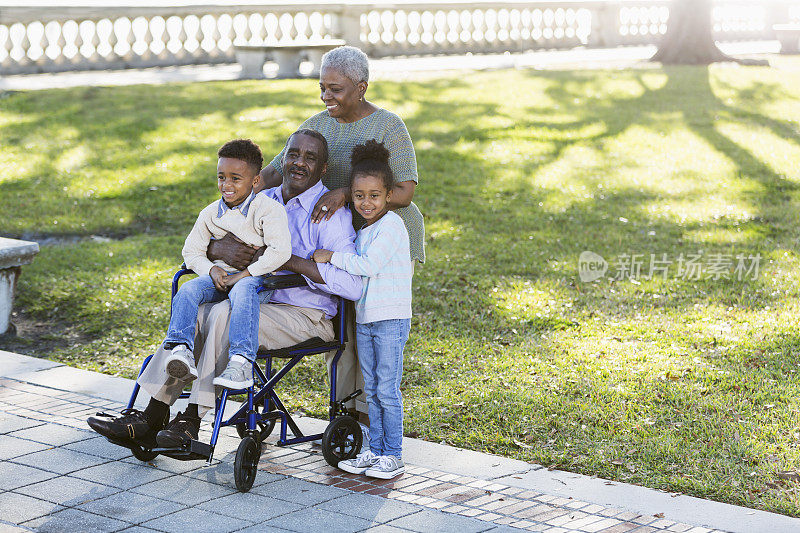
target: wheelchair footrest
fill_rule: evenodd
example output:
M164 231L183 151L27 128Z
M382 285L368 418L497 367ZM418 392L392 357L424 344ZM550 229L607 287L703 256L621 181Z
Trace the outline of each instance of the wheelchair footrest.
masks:
M152 451L171 458L179 460L186 460L207 459L213 454L213 447L208 444L194 440L190 440L189 443L181 447L171 448L154 448Z
M111 443L125 448L132 449L136 448L145 449L151 449L155 442L154 438L150 443L138 441L129 440L117 439L110 437L104 437Z

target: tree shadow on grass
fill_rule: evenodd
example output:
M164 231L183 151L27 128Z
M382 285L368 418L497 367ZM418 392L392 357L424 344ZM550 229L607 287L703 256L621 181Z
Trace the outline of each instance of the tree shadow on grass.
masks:
M220 145L231 138L246 136L242 126L256 125L254 133L264 133L268 142L260 141L268 158L284 141L284 131L293 131L295 125L277 121L262 124L256 111L268 102L273 106L294 110L295 119L312 107L307 96L298 90L274 90L275 85L241 82L249 89L243 94L230 95L241 85L216 83L154 87L88 88L16 94L6 100L7 111L25 118L0 126L0 135L9 161L19 160L15 173L6 174L0 184L0 194L5 208L1 220L4 234L17 237L25 233L48 234L80 234L103 233L130 235L149 228L162 232L174 231L175 224L185 225L201 206L184 200L198 190L208 190L211 196L215 188L213 161ZM92 221L82 226L78 223L51 224L54 217L74 218L75 213L82 213ZM171 215L158 208L158 201L173 208ZM42 227L40 216L48 216L50 226ZM176 131L189 134L185 139L169 133ZM148 193L153 186L161 191L157 194ZM183 122L194 126L180 129ZM102 215L110 207L108 218ZM142 220L153 216L157 220Z
M666 76L666 83L653 90L644 78L652 72L644 71L636 76L642 91L638 97L584 99L587 91L579 83L587 74L542 72L535 75L558 80L566 74L581 90L570 90L571 83L551 84L546 94L557 103L559 108L574 111L579 105L583 112L580 120L561 124L555 128L578 129L582 126L600 123L607 125L604 131L586 140L599 150L603 150L605 141L620 135L634 125L657 131L672 128L677 124L685 125L689 130L738 167L740 179L756 182L762 186L748 197L759 208L756 218L772 210L776 204L791 202L792 196L800 187L797 183L787 181L763 162L747 147L741 145L719 131L717 123L723 120L732 120L755 126L765 126L777 135L800 145L800 135L790 121L777 120L765 114L723 103L716 95L711 85L709 70L695 67L671 67L658 71ZM789 95L781 86L758 83L738 93L739 100L753 102L785 98ZM620 120L622 109L631 108L646 110L633 123ZM559 145L556 158L570 143ZM543 122L530 125L547 127L549 123ZM538 112L544 112L547 108L532 108ZM725 90L736 91L734 87L727 85ZM647 154L636 154L638 158Z
M653 72L634 73L641 89L640 94L591 99L585 95L600 91L604 82L593 80L594 73L539 72L530 75L551 80L546 94L556 105L549 107L532 107L513 132L472 122L491 115L510 118L498 103L448 101L446 96L428 102L418 112L404 117L417 144L422 178L417 194L430 228L436 228L429 237L430 263L419 271L420 293L438 293L439 298L426 299L423 307L464 327L461 333L473 339L514 326L494 310L498 302L487 291L512 279L548 280L575 286L577 258L582 250L623 253L689 252L702 248L706 253L740 251L767 255L792 243L793 234L776 227L770 213L777 205L791 205L798 185L786 181L746 149L719 132L714 126L720 116L741 117L741 110L722 104L712 90L707 69L665 69L666 82L654 89L642 79ZM587 145L601 153L607 150L607 143L635 126L656 131L682 124L739 167L739 178L759 184L746 196L756 207L756 212L745 221L725 217L685 222L650 215L645 207L655 203L690 200L693 192L658 193L643 187L624 186L584 198L574 198L561 207L552 207L552 200L564 191L537 187L531 178L578 145ZM508 156L485 157L455 145L509 139L536 140L528 131L556 131L539 157L522 160ZM686 310L699 299L723 299L726 294L711 283L675 280L664 306ZM775 303L785 298L755 282L742 290L744 297L731 297L731 304ZM604 163L585 169L589 175L579 179L592 185L602 184ZM648 154L614 154L616 163L633 167ZM572 293L580 310L591 312L597 301ZM788 125L754 113L748 113L749 120L760 120L778 130ZM620 318L629 318L638 313L634 306L620 305L616 312ZM696 237L712 226L722 237L711 241ZM619 110L624 107L645 110L631 119ZM451 128L429 129L430 122L439 123L447 116ZM752 235L732 242L728 238L743 229ZM626 292L610 299L622 305L632 295ZM500 171L513 167L511 178L497 179ZM437 182L425 181L424 171L437 173ZM545 117L555 109L557 116L537 121L529 116ZM440 94L447 95L447 85L439 87ZM414 91L397 90L406 98ZM768 97L766 86L757 95ZM465 87L460 79L455 85L460 90Z
M602 90L603 81L593 81L592 73L536 72L550 82L546 92L561 113L579 118L540 120L511 116L498 102L448 101L449 92L469 90L470 82L460 79L396 85L378 85L371 90L389 108L417 98L421 103L417 112L404 117L417 144L422 178L418 199L431 223L453 225L459 234L431 241L433 262L429 267L444 275L433 287L447 288L454 283L448 275L454 264L462 276L481 279L480 292L506 277L575 278L565 266L551 268L550 260L573 262L582 249L620 250L620 243L649 249L653 240L643 235L650 231L664 237L654 244L678 242L703 224L682 224L649 218L642 207L664 198L647 190L631 188L571 201L559 208L547 207L560 191L537 188L529 178L558 161L567 149L586 143L602 153L606 141L617 137L633 125L657 129L665 122L652 114L677 112L694 131L765 185L755 200L761 205L790 202L796 186L781 179L755 157L713 129L713 122L719 113L739 113L714 97L705 69L665 70L668 82L654 90L643 80L641 96L586 100L586 94ZM29 132L45 130L50 123L75 123L78 117L91 123L77 134L92 143L108 137L125 146L137 146L137 154L149 135L175 120L202 122L207 114L220 113L229 121L236 121L245 110L292 109L289 114L297 123L318 109L311 94L269 89L264 85L198 84L152 88L96 89L74 90L74 105L52 113L42 113L27 126ZM106 231L121 236L145 232L180 234L190 226L198 209L216 196L212 186L204 182L216 144L194 140L172 140L136 157L138 165L154 165L177 152L185 158L186 177L166 184L158 183L158 172L149 180L127 186L113 196L81 198L59 204L59 192L54 188L43 203L52 205L53 214L108 213L108 219L85 230L86 234ZM535 131L544 129L557 133L537 157L517 161L512 156L494 159L454 146L459 143L474 144L483 150L494 140L515 136L521 142L536 141ZM51 165L34 177L0 182L3 198L33 196L44 175L74 180ZM520 121L514 131L480 122L488 117ZM630 105L650 111L626 123L618 109ZM588 169L582 180L591 186L602 182L601 167ZM139 112L110 105L117 101L120 89L124 100L136 103ZM89 156L84 167L102 167L106 161L100 153ZM640 154L618 154L620 164L633 165ZM27 227L58 235L62 228L43 228L33 220ZM546 116L553 108L532 106L530 116ZM435 266L436 254L452 255L450 265ZM748 98L769 96L767 87L761 87ZM515 167L511 178L496 179L509 166ZM761 214L751 224L768 227ZM427 100L418 98L423 90L434 96ZM60 147L54 146L48 158L54 160ZM480 302L490 308L495 301L490 297ZM435 181L425 181L425 174L438 176ZM271 143L279 144L278 136L270 133ZM624 214L628 222L617 221Z
M679 467L670 481L654 477L652 468L632 459L640 474L623 471L608 462L588 464L578 457L599 447L624 450L622 440L645 448L658 469L668 472L681 461L674 452L702 463L713 463L717 453L746 459L734 422L727 421L714 430L701 423L703 417L721 416L717 404L734 404L743 418L761 402L785 404L797 389L784 373L797 362L798 338L785 335L780 324L738 344L727 341L720 351L711 332L682 325L676 317L685 316L696 322L730 320L731 314L761 311L766 306L779 308L796 296L796 289L779 290L762 274L756 281L675 279L642 288L630 284L580 285L577 279L577 256L581 251L658 253L705 252L760 254L765 258L793 247L797 233L781 212L793 212L798 187L770 167L749 148L724 134L716 124L723 119L765 127L797 144L790 123L723 103L715 94L706 69L665 69L666 82L653 89L650 80L642 81L640 94L587 101L584 82L593 73L531 73L553 81L547 93L557 108L534 106L520 120L519 130L555 132L542 156L530 160L514 159L499 151L488 158L454 145L459 141L507 140L513 133L497 129L474 131L460 122L458 105L437 104L435 117L450 116L459 127L425 133L432 146L419 151L421 161L442 156L440 183L420 182L418 204L429 209L429 262L416 272L415 299L426 313L415 320L407 382L413 398L412 414L430 422L423 426L427 437L532 460L545 457L564 468L796 513L797 509L785 503L743 496L743 491L721 491L680 476L687 470ZM651 214L649 205L692 200L693 190L660 192L628 183L598 191L606 161L593 168L566 170L590 175L578 181L593 186L589 195L536 185L543 171L578 146L608 153L611 142L635 128L652 131L670 131L683 126L733 166L733 179L751 184L736 195L753 207L745 217L736 213L691 217L686 221ZM605 335L620 335L620 369L605 369L602 356L583 363L565 340L603 343ZM524 315L526 302L509 308L503 298L523 291L516 287L523 282L531 283L533 312ZM749 466L727 471L728 464L708 472L724 487L731 476L739 481L749 475ZM741 434L746 443L763 438L758 451L781 449L780 439L754 431ZM542 298L570 300L571 308L539 311ZM633 167L649 154L612 154L616 163ZM514 443L513 438L555 451L539 454ZM746 98L781 97L764 87ZM586 440L577 443L575 424L588 426ZM638 376L628 371L637 360L650 369ZM778 426L791 426L791 414L782 413ZM658 330L659 321L670 322L677 332ZM421 115L404 117L409 125L426 118ZM625 108L642 110L633 118L620 111ZM632 431L624 417L640 417ZM671 413L651 426L647 418ZM767 420L769 415L759 411L752 420ZM765 474L774 468L765 463L759 471ZM779 350L772 347L776 337L782 337ZM720 307L719 311L704 313L704 307ZM616 435L601 429L617 426ZM546 418L550 424L533 427Z
M15 237L26 235L131 235L141 232L170 233L191 224L198 210L214 198L213 165L217 148L232 137L251 137L261 145L266 165L281 148L286 138L303 120L320 111L316 83L308 81L272 83L257 82L182 84L153 87L82 88L33 94L19 93L8 99L9 111L25 119L0 126L0 137L11 159L30 160L31 164L17 166L17 172L0 180L0 195L6 208L0 218L3 235ZM179 138L176 131L188 136Z

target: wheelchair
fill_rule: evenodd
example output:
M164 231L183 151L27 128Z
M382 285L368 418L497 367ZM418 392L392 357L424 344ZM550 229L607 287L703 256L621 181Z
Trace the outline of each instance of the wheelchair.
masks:
M254 385L248 389L236 390L223 389L216 401L212 435L209 444L193 440L177 448L146 448L134 443L107 439L113 443L129 448L136 459L148 462L161 455L180 460L193 460L204 459L211 464L220 429L227 426L234 426L241 440L234 459L234 480L238 491L247 492L253 486L264 440L270 435L279 420L281 437L277 440L276 446L287 446L321 439L323 456L328 464L335 467L341 461L355 457L360 452L363 438L361 427L355 418L348 413L345 404L362 393L360 389L338 401L336 397L336 369L346 343L346 332L344 299L338 296L338 307L334 322L335 337L330 343L316 337L290 347L272 350L259 350L253 369ZM282 378L306 356L325 353L336 350L331 366L330 383L329 423L323 434L304 435L274 390ZM306 286L304 278L298 274L272 276L266 279L262 289L281 289ZM247 395L246 401L230 418L224 419L225 406L231 395ZM174 276L171 285L171 300L177 292L180 278L194 272L183 266ZM133 408L140 388L137 381L126 408ZM139 375L144 371L154 355L150 355L143 362ZM286 361L279 368L275 368L277 359ZM189 398L189 392L183 392L179 398ZM294 437L288 438L289 429Z

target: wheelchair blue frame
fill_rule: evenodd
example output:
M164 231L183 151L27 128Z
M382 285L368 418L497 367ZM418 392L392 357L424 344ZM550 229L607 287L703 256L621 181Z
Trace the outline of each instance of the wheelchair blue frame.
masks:
M336 418L346 414L344 403L361 393L360 389L339 402L336 398L336 375L338 362L343 352L347 340L344 298L338 297L335 338L332 342L310 340L288 348L259 352L256 360L264 360L264 371L258 364L254 364L254 386L247 389L237 390L223 389L220 397L216 400L213 430L209 446L194 440L182 448L154 448L152 452L183 460L205 458L211 464L220 429L227 426L245 426L239 435L257 435L259 423L266 425L280 420L281 431L276 445L284 446L322 439L325 447L324 434L303 435L274 390L275 385L298 363L306 356L337 350L331 365L330 380L330 398L329 419L332 423ZM301 275L280 275L269 277L264 287L280 289L307 285ZM228 419L224 421L224 411L229 395L247 394L247 401ZM193 272L183 266L173 277L171 288L171 300L177 292L180 278ZM126 408L133 409L140 387L137 381ZM279 370L273 369L273 361L275 357L289 359ZM139 375L143 373L154 355L150 355L143 362ZM359 434L355 452L360 448L361 439ZM263 409L260 414L255 407L263 403ZM184 391L179 398L188 398L190 394ZM294 438L288 438L288 429L292 432ZM261 387L255 392L256 385Z

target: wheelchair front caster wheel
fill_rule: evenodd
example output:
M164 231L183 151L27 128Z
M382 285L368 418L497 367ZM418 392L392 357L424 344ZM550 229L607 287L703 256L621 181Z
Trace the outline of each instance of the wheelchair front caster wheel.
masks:
M345 460L353 458L358 454L361 449L363 437L361 428L358 422L353 418L349 416L340 416L335 419L329 424L324 432L322 439L322 447L323 455L327 463L332 466L337 467L339 462Z
M275 425L276 420L272 419L265 421L259 421L257 425L259 429L259 438L260 442L264 442L264 441L271 433ZM237 434L238 434L240 438L244 438L247 434L246 425L245 423L240 423L236 425Z
M159 454L150 450L136 446L131 448L130 448L132 453L135 458L143 462L149 462L156 458Z
M256 476L257 468L261 453L261 443L251 436L245 436L242 440L239 446L235 457L234 468L234 473L235 485L240 492L248 492L252 487Z

